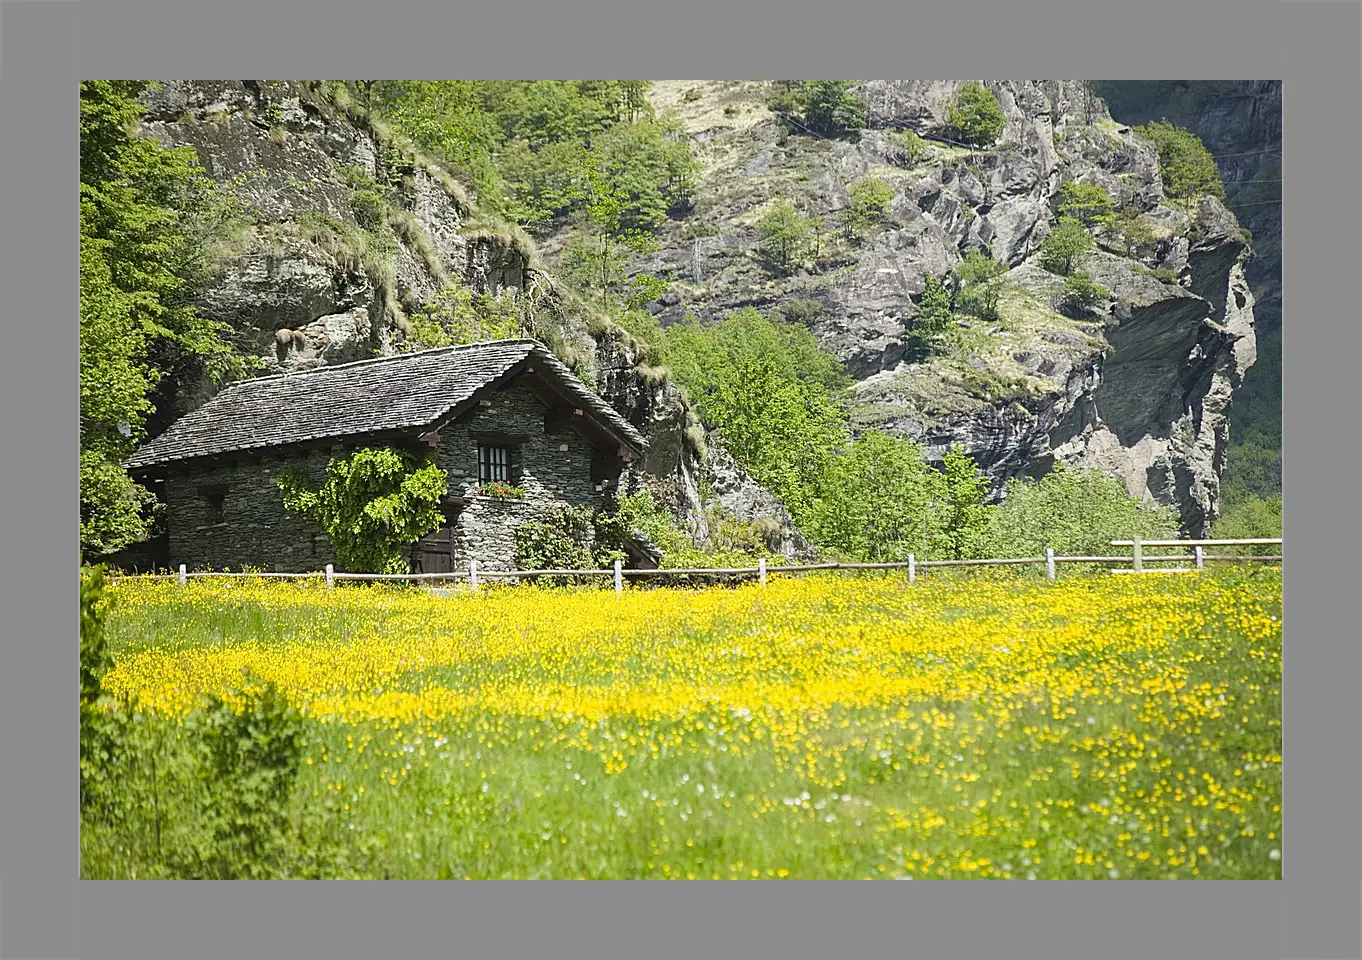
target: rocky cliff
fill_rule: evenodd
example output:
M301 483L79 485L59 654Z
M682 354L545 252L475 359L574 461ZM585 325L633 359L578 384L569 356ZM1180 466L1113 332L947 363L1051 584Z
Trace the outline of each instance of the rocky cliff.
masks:
M240 228L217 256L216 276L196 300L201 314L229 325L236 348L263 361L263 372L276 373L353 360L396 350L410 331L408 316L432 302L452 277L479 293L513 293L525 306L525 334L543 339L646 433L652 445L641 477L665 495L702 544L716 509L741 520L765 520L768 541L791 557L810 551L781 504L715 447L706 452L702 431L679 391L664 375L643 367L620 331L592 328L567 302L538 262L532 243L522 232L479 215L475 202L458 182L411 151L397 146L380 126L332 99L315 85L280 81L166 81L144 94L144 132L169 145L193 147L209 176L231 187L242 203ZM152 432L205 400L214 388L204 381L180 383L175 395L164 397Z
M1236 444L1251 443L1254 449L1246 454L1242 446L1230 457L1231 481L1245 491L1265 495L1280 494L1282 283L1282 85L1280 81L1114 81L1100 84L1098 90L1109 99L1113 115L1124 122L1140 123L1163 118L1186 127L1199 136L1215 156L1231 211L1252 234L1254 255L1245 266L1245 277L1253 293L1258 360L1246 376L1231 408L1231 440Z
M947 113L957 82L879 81L860 84L873 126L857 137L831 140L785 124L765 106L769 87L761 83L678 81L655 84L655 103L679 116L705 168L692 214L664 228L662 250L638 261L635 269L673 278L671 291L650 309L666 324L690 313L705 321L749 305L765 311L801 302L798 313L857 378L855 425L915 437L935 456L962 441L1002 492L1008 477L1042 473L1056 458L1122 475L1130 491L1176 507L1189 534L1203 536L1216 514L1228 430L1227 405L1255 358L1254 301L1244 275L1250 247L1233 216L1214 199L1192 203L1165 198L1154 147L1114 121L1089 87L1074 82L988 82L1007 118L999 143L983 151L931 140L922 156L912 156L894 131L906 128L929 137L948 136ZM1114 295L1098 309L1078 312L1060 307L1062 280L1036 266L1035 254L1056 221L1057 193L1073 180L1105 186L1119 207L1138 211L1148 241L1134 245L1110 228L1097 234L1102 249L1084 266ZM759 263L754 223L769 199L789 197L810 216L831 220L848 202L848 187L869 174L893 186L890 220L859 244L830 244L814 268L776 277ZM961 322L959 351L923 361L906 358L900 334L914 315L926 274L946 274L972 248L982 248L1011 268L997 323Z

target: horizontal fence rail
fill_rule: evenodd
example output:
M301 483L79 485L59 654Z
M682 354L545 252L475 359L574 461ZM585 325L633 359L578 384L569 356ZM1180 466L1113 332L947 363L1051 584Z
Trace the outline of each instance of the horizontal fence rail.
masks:
M611 569L482 570L474 559L466 570L431 573L388 574L339 572L330 564L322 571L291 573L190 571L181 563L177 573L124 575L111 578L157 580L176 578L182 585L192 578L271 578L301 580L324 579L328 589L340 580L427 583L454 581L478 588L480 580L518 580L544 577L613 578L615 591L621 593L625 579L665 576L691 577L756 577L764 588L768 574L788 574L840 570L907 570L909 583L915 582L918 569L1001 566L1044 565L1047 581L1055 582L1057 564L1130 564L1110 570L1111 574L1184 573L1200 571L1206 562L1282 562L1283 553L1241 555L1205 552L1206 547L1283 545L1282 538L1190 540L1110 540L1113 547L1131 547L1131 554L1103 556L1059 556L1047 548L1045 556L1014 558L917 560L911 553L905 561L883 562L834 562L769 566L763 557L756 567L624 569L618 560ZM1191 548L1192 553L1145 555L1145 548L1180 548ZM1171 563L1190 563L1194 566L1165 566Z

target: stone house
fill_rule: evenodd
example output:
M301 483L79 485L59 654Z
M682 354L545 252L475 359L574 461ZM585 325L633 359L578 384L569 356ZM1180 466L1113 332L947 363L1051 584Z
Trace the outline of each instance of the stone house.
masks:
M235 569L248 566L281 572L317 571L336 558L321 526L285 509L277 481L280 472L298 470L320 482L330 457L377 444L434 454L449 478L442 528L412 545L412 568L426 573L465 569L472 558L484 569L515 569L515 526L560 505L601 507L631 462L639 459L648 446L640 432L574 375L545 345L530 339L516 339L448 347L241 381L232 385L139 449L125 464L131 475L154 490L165 507L164 565L196 569ZM503 500L482 492L492 482L523 488L525 496Z

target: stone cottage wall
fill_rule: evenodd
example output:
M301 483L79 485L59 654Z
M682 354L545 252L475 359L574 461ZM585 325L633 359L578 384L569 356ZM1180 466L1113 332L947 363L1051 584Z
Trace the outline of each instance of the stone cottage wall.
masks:
M526 388L516 383L495 392L466 419L443 430L436 451L437 462L449 475L449 493L470 498L470 504L460 512L454 531L454 561L458 570L475 557L484 569L515 569L515 527L560 505L600 505L604 492L592 480L593 447L571 429L551 434L545 432L545 406ZM335 561L334 552L320 525L285 509L276 478L286 470L300 470L320 484L328 461L341 447L206 465L172 473L156 489L166 508L169 562L173 568L182 562L191 570L239 570L244 565L276 572L314 572ZM527 491L525 499L506 501L477 494L478 442L473 435L481 431L525 436L526 440L518 446L519 485ZM226 488L222 522L213 522L211 503L200 490L216 486Z
M541 517L558 505L597 506L604 494L591 480L592 446L576 432L569 429L550 434L545 432L545 406L523 385L513 384L488 396L489 406L479 406L470 417L444 430L437 449L437 461L450 476L450 494L467 496L472 502L460 512L454 531L454 563L461 568L474 558L485 569L506 570L515 569L515 527L525 520ZM478 442L473 435L481 431L524 435L527 439L518 446L520 478L517 484L527 490L525 499L506 501L478 494Z
M169 543L169 561L173 568L182 563L190 570L236 570L247 565L276 572L312 572L335 562L333 550L320 524L285 510L276 478L285 470L298 470L321 482L330 453L323 450L303 455L285 455L205 466L170 474L156 491L165 504ZM224 486L223 520L214 523L210 501L200 493L203 487Z

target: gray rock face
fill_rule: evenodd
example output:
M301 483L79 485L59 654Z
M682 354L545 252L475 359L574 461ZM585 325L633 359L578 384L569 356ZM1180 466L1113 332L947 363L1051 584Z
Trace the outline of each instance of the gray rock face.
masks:
M947 113L960 84L941 81L872 81L861 84L873 127L858 137L831 142L781 133L776 122L715 130L702 99L685 115L710 175L702 179L695 215L712 235L684 244L677 235L637 268L680 278L675 298L652 308L665 324L690 312L704 323L748 305L769 312L790 299L817 300L823 307L810 328L859 381L854 422L860 429L881 429L919 439L935 458L959 442L978 458L1001 496L1009 476L1042 474L1056 458L1121 475L1130 491L1176 507L1188 532L1202 535L1217 514L1229 399L1254 357L1253 299L1243 281L1250 256L1232 216L1213 202L1192 214L1165 201L1155 148L1112 119L1102 101L1080 82L990 81L1006 120L999 142L980 152L929 140L925 155L909 161L886 127L907 127L926 137L953 137ZM1105 251L1083 266L1113 293L1108 302L1089 309L1062 308L1075 322L1060 316L1064 280L1040 269L1033 258L1056 221L1061 186L1071 181L1101 185L1118 207L1140 212L1158 240L1143 262L1126 258L1126 243L1112 227L1094 230ZM1010 306L1007 323L961 322L966 339L957 356L919 364L905 362L902 334L915 316L926 273L944 278L971 248L982 248L1012 268L1006 279L1025 296ZM826 244L820 260L786 278L760 268L754 222L770 198L789 197L808 215L834 223L852 182L865 175L880 177L895 188L889 220L859 243ZM1148 274L1149 269L1172 270L1180 285L1166 284ZM764 91L754 84L750 98L758 103Z
M767 521L767 545L790 559L810 558L817 552L796 528L791 516L779 499L751 478L716 441L706 440L703 456L696 441L704 433L676 385L665 379L650 381L636 373L637 360L628 346L615 336L604 336L598 341L597 362L600 393L648 438L650 446L633 486L646 474L651 489L665 497L671 510L687 525L698 545L711 543L709 512L714 506L730 517L750 523Z

